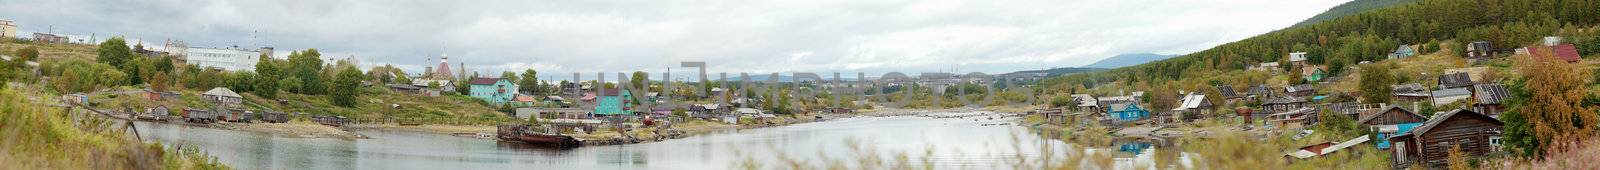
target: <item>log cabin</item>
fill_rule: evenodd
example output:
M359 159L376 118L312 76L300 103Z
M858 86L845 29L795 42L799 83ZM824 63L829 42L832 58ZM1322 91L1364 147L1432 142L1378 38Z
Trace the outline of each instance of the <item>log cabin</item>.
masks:
M1393 154L1392 159L1394 167L1399 168L1408 167L1412 165L1421 165L1427 167L1444 167L1448 165L1447 159L1449 150L1453 147L1459 145L1462 152L1472 156L1481 156L1498 151L1501 143L1500 138L1504 124L1497 119L1468 110L1457 109L1452 111L1439 114L1406 133L1388 138L1389 142L1393 144Z

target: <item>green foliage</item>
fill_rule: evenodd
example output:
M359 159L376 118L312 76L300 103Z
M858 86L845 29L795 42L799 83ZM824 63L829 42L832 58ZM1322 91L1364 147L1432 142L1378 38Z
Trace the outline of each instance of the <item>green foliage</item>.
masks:
M131 50L122 37L114 37L105 41L99 45L97 50L98 54L96 61L120 68L126 63L134 58L134 55Z
M1071 96L1065 95L1059 95L1052 97L1050 100L1052 107L1060 107L1071 106L1074 100Z
M272 99L276 99L278 91L281 86L279 82L281 77L282 77L280 68L278 68L277 60L273 59L269 56L263 54L259 57L259 61L255 66L256 77L253 82L256 86L252 93L264 98Z
M284 91L300 91L303 84L304 84L300 78L291 76L292 77L282 79L277 82L278 88Z
M307 49L309 50L291 52L288 61L288 76L300 78L299 82L302 83L299 88L296 88L290 92L305 94L322 94L327 88L320 74L322 72L323 62L320 57L320 53L315 49ZM288 88L283 89L288 91Z
M333 89L330 96L332 101L335 105L346 107L354 107L357 103L356 99L360 94L361 81L366 79L360 71L360 70L354 67L347 67L340 69L339 73L334 82Z
M1229 66L1254 64L1262 62L1281 61L1289 52L1302 51L1318 54L1336 54L1331 57L1339 57L1338 51L1344 51L1347 58L1368 51L1361 46L1370 46L1373 51L1391 50L1401 43L1415 43L1433 40L1446 40L1455 39L1458 43L1484 40L1496 42L1495 47L1508 49L1534 42L1541 36L1553 35L1554 28L1567 24L1583 27L1600 24L1600 7L1600 0L1544 1L1483 1L1421 0L1412 5L1396 6L1319 22L1315 24L1280 30L1179 57L1105 71L1056 77L1041 82L1043 86L1055 89L1063 89L1080 84L1116 82L1158 84L1187 77L1201 77L1215 70L1230 70L1243 69ZM1345 45L1349 43L1366 43L1371 42L1400 42L1393 46L1365 45ZM1381 57L1374 55L1361 57ZM1464 48L1451 48L1458 51Z
M539 86L538 74L536 70L530 68L525 70L521 74L521 78L517 82L519 90L520 91L528 92L534 94L541 94L543 92Z
M21 61L37 61L40 54L36 47L29 46L29 47L18 49L14 52L18 58L14 60Z
M1388 103L1392 97L1392 87L1396 82L1395 77L1390 73L1391 69L1389 65L1383 64L1369 64L1361 67L1361 77L1358 85L1361 90L1362 98L1364 103Z

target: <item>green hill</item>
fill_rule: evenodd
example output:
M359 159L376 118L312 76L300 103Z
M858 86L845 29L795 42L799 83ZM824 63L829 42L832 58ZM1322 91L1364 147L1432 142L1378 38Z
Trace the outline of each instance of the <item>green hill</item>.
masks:
M1361 13L1373 10L1415 2L1418 0L1354 0L1334 7L1317 15L1292 25L1291 27L1296 27L1314 24L1323 21Z
M1400 44L1435 44L1430 42L1453 40L1460 42L1487 41L1493 43L1498 50L1509 50L1519 46L1535 43L1543 36L1563 36L1584 47L1593 46L1597 38L1594 26L1600 23L1600 0L1546 1L1482 1L1422 0L1414 4L1378 9L1298 27L1293 27L1260 35L1186 55L1139 65L1086 74L1077 74L1045 80L1043 85L1056 92L1080 85L1091 87L1118 82L1123 85L1158 84L1187 78L1210 77L1222 72L1245 69L1248 65L1284 60L1289 52L1309 52L1308 59L1312 64L1339 65L1379 60ZM1444 48L1460 53L1460 48ZM1592 49L1584 55L1593 55Z

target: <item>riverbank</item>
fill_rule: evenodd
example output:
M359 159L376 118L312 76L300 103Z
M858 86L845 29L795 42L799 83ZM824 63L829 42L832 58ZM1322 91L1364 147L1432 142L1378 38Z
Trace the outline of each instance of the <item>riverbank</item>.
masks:
M365 136L354 132L343 130L333 127L302 120L297 120L286 123L218 123L212 124L212 127L231 130L235 130L253 132L267 133L296 138L334 138L351 140L368 138Z

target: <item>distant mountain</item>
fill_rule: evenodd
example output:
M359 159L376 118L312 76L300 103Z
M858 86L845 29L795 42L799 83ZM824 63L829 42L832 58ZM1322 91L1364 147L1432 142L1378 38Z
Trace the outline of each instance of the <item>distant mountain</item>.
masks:
M1388 7L1416 2L1418 0L1354 0L1334 7L1324 12L1295 24L1290 27L1296 27L1314 24L1319 22L1357 14L1368 11Z
M1014 74L1021 73L1039 73L1041 72L1046 73L1046 77L1052 77L1062 75L1097 71L1106 70L1105 68L1094 68L1072 67L1067 67L1063 68L1055 68L1043 70L1029 70L1019 71L1003 74L1002 75Z
M1134 53L1132 54L1122 54L1098 61L1092 64L1086 65L1081 67L1088 68L1108 68L1106 69L1137 65L1153 61L1156 61L1174 57L1179 55L1165 55L1149 53Z

